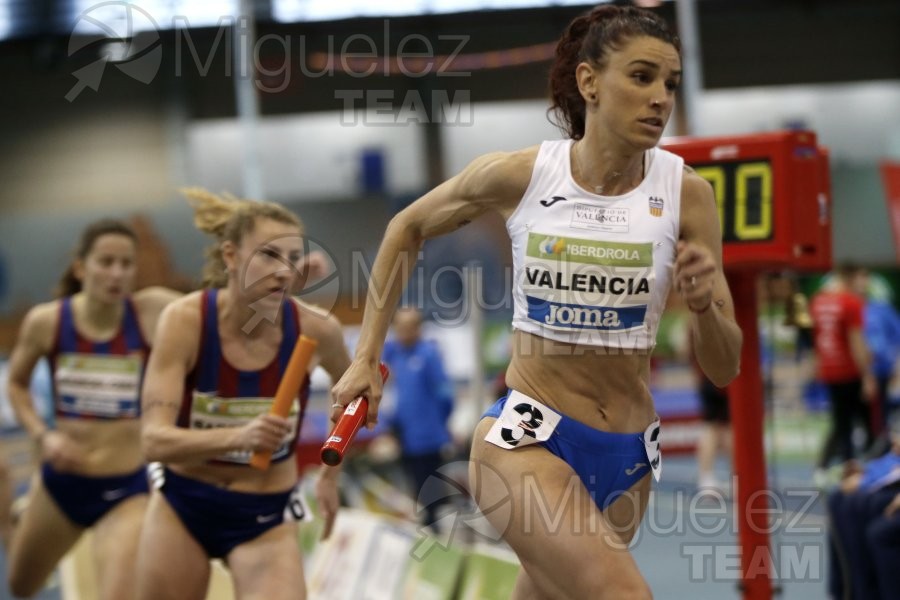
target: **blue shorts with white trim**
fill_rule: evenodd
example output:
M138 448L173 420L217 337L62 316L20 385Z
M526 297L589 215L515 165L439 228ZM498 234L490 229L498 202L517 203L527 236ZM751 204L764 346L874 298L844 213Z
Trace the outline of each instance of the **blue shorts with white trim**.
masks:
M595 429L555 411L560 418L548 440L536 442L570 465L585 486L594 502L603 511L642 478L651 473L651 462L660 458L649 459L645 440L646 432L626 433L614 433ZM499 418L510 395L499 400L484 413L484 417ZM656 444L658 437L658 424L649 443ZM528 402L529 397L517 392L509 392Z

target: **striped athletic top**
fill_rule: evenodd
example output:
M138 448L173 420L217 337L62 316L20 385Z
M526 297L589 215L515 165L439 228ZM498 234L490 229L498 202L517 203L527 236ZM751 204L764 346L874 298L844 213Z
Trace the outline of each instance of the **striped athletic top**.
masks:
M232 366L223 355L218 328L217 289L207 289L201 295L202 327L200 347L196 366L186 379L185 390L177 425L184 428L201 429L242 426L260 414L268 412L296 342L301 332L299 312L295 302L287 297L282 304L282 340L276 356L266 367L257 371L243 371ZM309 397L309 377L307 373L290 412L291 431L272 456L272 462L288 459L293 453ZM234 450L208 461L213 464L249 464L251 452Z
M141 331L136 310L130 298L125 299L122 323L115 336L106 342L96 342L88 339L76 330L70 296L59 301L59 316L53 349L48 356L53 376L53 391L56 417L113 420L136 419L140 417L140 387L147 357L150 349Z

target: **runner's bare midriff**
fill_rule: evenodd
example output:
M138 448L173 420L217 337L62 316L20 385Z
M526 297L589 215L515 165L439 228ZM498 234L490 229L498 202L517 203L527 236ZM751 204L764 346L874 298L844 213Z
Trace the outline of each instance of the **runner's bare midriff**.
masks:
M650 350L625 352L621 349L569 344L550 340L517 330L513 334L513 355L507 374L507 386L534 398L573 419L600 430L618 432L641 432L657 417L649 387Z
M173 471L183 476L199 480L211 485L239 492L264 494L283 492L291 489L297 481L296 463L293 454L290 458L276 463L273 462L267 470L263 471L245 465L213 464L204 463L196 464L186 464L168 465Z
M127 474L136 471L144 462L140 444L141 429L139 419L115 420L58 418L56 426L57 430L67 435L83 449L82 461L76 472L82 475L93 476L110 476Z

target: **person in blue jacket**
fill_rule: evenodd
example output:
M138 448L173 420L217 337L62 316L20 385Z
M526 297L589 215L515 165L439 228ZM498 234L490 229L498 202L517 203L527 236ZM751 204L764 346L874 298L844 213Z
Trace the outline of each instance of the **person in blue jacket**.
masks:
M425 483L443 465L443 451L453 443L447 423L453 408L453 394L452 383L446 374L438 345L433 341L423 339L421 335L422 315L416 308L398 308L393 320L394 338L384 345L383 359L390 369L396 392L396 404L394 412L388 419L387 425L399 442L403 466L414 487L414 492L424 509L424 524L434 527L437 520L437 509L441 502L440 486Z
M881 433L884 440L887 436L883 434L890 419L890 405L888 395L889 384L895 373L895 367L900 355L900 315L888 299L877 293L873 293L870 285L867 301L864 310L864 336L872 354L872 368L877 384L877 408L878 422L874 424L876 432Z

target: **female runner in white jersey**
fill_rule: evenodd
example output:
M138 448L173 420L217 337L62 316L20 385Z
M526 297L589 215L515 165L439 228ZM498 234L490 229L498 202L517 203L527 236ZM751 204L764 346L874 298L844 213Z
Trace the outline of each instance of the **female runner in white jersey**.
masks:
M517 599L644 599L652 596L627 547L643 515L649 495L651 473L659 474L658 422L649 388L650 359L659 319L672 285L692 310L691 326L696 356L703 371L716 385L723 386L737 375L742 335L734 320L732 300L722 271L720 227L711 187L673 155L656 147L672 111L681 72L679 42L659 17L642 9L604 5L572 21L558 44L551 79L553 105L570 138L514 152L484 155L397 215L389 225L372 272L361 335L353 363L333 391L336 402L345 405L361 392L370 396L369 426L376 421L381 389L377 364L390 319L423 240L457 229L490 209L504 216L514 252L514 353L505 378L512 391L487 412L475 432L470 473L478 505L491 508L509 497L512 510L502 519L500 510L486 515L519 557L522 567L513 596ZM478 478L478 464L488 465L503 478Z

